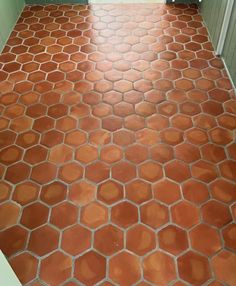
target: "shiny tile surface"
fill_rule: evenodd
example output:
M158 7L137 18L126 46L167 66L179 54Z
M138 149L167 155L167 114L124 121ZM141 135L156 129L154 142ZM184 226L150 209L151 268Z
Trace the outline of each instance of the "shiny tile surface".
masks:
M23 285L33 286L86 285L236 285L235 269L236 265L235 247L236 243L236 160L235 130L236 126L236 102L231 85L221 60L215 57L206 29L195 6L154 4L85 5L67 5L29 6L25 8L0 58L0 148L0 246Z

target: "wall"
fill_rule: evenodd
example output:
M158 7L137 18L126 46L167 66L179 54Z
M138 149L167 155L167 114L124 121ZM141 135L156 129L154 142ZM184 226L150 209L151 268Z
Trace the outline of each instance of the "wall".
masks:
M215 49L216 50L219 38L224 17L224 15L228 0L203 0L201 6L201 13L208 30ZM233 11L232 12L226 38L223 49L223 52L221 56L225 62L226 67L228 70L235 87L236 85L236 1L234 1Z
M232 12L230 20L229 28L227 33L226 40L224 45L223 52L222 56L224 60L228 70L234 83L235 88L236 86L236 2L234 1L233 11Z
M1 52L14 26L25 4L25 0L0 0L0 52Z
M201 6L201 12L204 20L209 32L214 48L216 49L218 42L224 17L225 9L227 5L227 0L203 0Z

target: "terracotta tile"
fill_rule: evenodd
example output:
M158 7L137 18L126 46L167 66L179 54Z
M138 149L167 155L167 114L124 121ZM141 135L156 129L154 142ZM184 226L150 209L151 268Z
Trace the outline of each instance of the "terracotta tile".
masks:
M138 281L140 279L141 275L140 263L139 259L135 256L127 252L121 252L115 256L110 259L109 264L109 276L114 282L124 286L128 285L132 285Z
M163 142L168 144L171 145L176 145L183 141L183 136L182 132L177 130L177 129L172 128L168 128L162 131L161 131L160 135Z
M182 185L182 190L184 198L189 201L196 204L201 204L209 199L209 195L207 186L204 184L193 179L191 179L187 181Z
M139 176L144 179L151 182L154 182L162 178L163 176L163 174L162 167L158 164L151 161L143 164L139 167Z
M235 181L236 177L235 167L236 163L232 160L228 160L224 161L224 162L220 164L220 169L222 176L232 181Z
M159 247L164 250L174 255L177 255L184 251L188 248L188 244L187 233L183 230L182 229L175 226L169 225L168 226L159 231L158 234Z
M132 144L132 145L126 148L125 155L126 159L129 161L137 164L142 162L146 160L148 157L148 149L146 147L136 144Z
M148 91L150 92L145 93L145 97L146 101L156 104L163 101L164 99L163 93L161 91L153 90Z
M211 286L221 286L224 284L221 284L221 283L217 281L214 281L208 285Z
M113 163L121 160L123 155L122 152L121 148L118 147L114 145L108 145L110 146L105 146L101 149L100 156L101 160L106 162L107 163Z
M178 258L178 269L180 277L181 278L192 285L201 285L211 278L211 274L209 264L207 258L194 252L190 251Z
M22 116L24 113L25 109L22 105L16 104L12 105L11 105L5 108L4 115L6 117L10 119L13 119ZM20 125L18 120L13 121L16 123L15 126L10 127L13 129L13 130L20 127L17 126ZM27 129L27 118L25 121L24 119L22 120L21 118L20 123L21 123L25 125ZM29 121L30 123L30 120Z
M78 208L72 204L68 202L64 202L60 204L57 204L59 205L53 207L51 213L50 222L57 227L61 229L62 229L68 226L72 225L76 223L78 219Z
M173 160L165 166L165 172L167 177L177 182L178 183L180 183L190 178L190 173L189 166L183 162L182 161L174 160Z
M68 286L77 286L76 282L72 281L70 281L65 284L63 285ZM37 286L37 285L36 284L36 286Z
M217 279L218 279L224 283L228 284L229 285L233 285L235 282L235 276L233 273L234 268L235 270L236 262L236 255L232 252L227 251L223 251L218 254L212 259L212 266Z
M165 285L175 280L176 276L176 272L174 262L172 258L168 255L162 252L158 251L156 251L149 255L143 260L143 264L144 278L154 284Z
M216 121L214 117L209 115L204 114L201 114L197 115L194 119L194 121L197 127L200 128L207 130L208 130L216 126ZM190 135L190 137L192 137L194 136L191 136L191 132ZM204 138L203 136L202 139Z
M106 281L98 285L101 286L113 286L115 285L109 282Z
M127 231L126 240L126 248L134 253L135 253L140 256L144 255L149 252L156 247L155 233L151 230L144 226L140 225L137 225Z
M33 118L37 118L41 117L41 116L46 114L47 109L46 106L39 103L35 103L37 104L32 105L27 108L26 114L31 117Z
M203 131L198 128L194 128L187 131L186 136L188 141L193 144L196 145L202 145L208 142L208 138L206 132Z
M173 127L178 128L176 129L186 130L192 127L193 126L191 118L187 116L183 115L179 114L181 115L175 115L175 116L171 118L171 120Z
M198 160L199 158L200 160L200 153L198 148L193 145L187 143L183 143L177 146L176 146L175 150L176 158L185 161L186 163L190 163Z
M44 133L41 138L41 144L46 146L48 147L52 147L61 143L62 143L64 135L60 132L56 130L51 130L49 131Z
M207 223L217 227L220 228L229 223L230 221L231 223L232 218L228 207L221 203L213 200L209 200L202 208L202 214L203 220Z
M22 150L16 146L12 145L12 146L6 148L1 151L0 152L0 162L5 165L9 165L18 161L20 161L20 160L22 156Z
M88 285L93 285L99 282L105 278L106 272L106 259L95 251L90 251L76 259L75 264L74 276L82 283Z
M19 216L20 209L19 208L17 205L10 202L9 202L2 204L0 207L0 212L1 216L0 223L0 228L1 230L5 228L9 227L17 223Z
M136 174L136 170L135 166L123 161L121 161L112 167L112 176L113 178L122 182L127 182L134 178Z
M150 146L160 141L161 140L159 134L154 130L146 128L143 129L136 132L136 134L137 142L144 145L148 145Z
M66 197L67 190L65 185L59 182L54 182L52 183L48 184L50 185L43 186L40 195L40 199L44 202L49 205L53 205L58 203L64 200Z
M230 113L235 114L236 106L235 101L233 100L228 100L224 105L226 111Z
M98 155L97 149L94 147L90 145L84 145L80 147L76 150L75 157L76 160L81 162L82 163L88 163L93 161L97 159Z
M138 115L130 115L125 118L124 123L125 128L129 129L130 130L136 131L141 129L144 128L145 125L144 118Z
M59 170L59 177L60 179L67 183L71 183L74 182L82 177L83 173L83 168L77 163L71 162L73 163L68 163L61 166Z
M48 226L43 226L33 231L30 235L29 243L27 249L40 256L42 256L49 253L58 248L59 237L59 233L54 229Z
M143 93L140 92L135 90L131 90L131 91L124 93L124 96L123 97L125 102L132 103L130 104L135 104L141 102L143 98Z
M83 130L87 131L91 131L99 128L99 120L95 118L91 117L86 117L80 120L80 128Z
M234 202L236 198L236 194L235 192L236 188L235 184L229 182L223 179L218 179L211 183L210 188L212 197L219 201L226 203L230 203L229 204Z
M199 223L199 209L195 206L192 204L188 202L183 200L177 204L173 206L172 205L171 211L172 219L175 223L184 228L190 228L195 225Z
M9 261L12 268L15 273L20 281L20 282L24 284L29 282L36 277L37 273L38 261L35 257L28 253L24 252L10 259L10 261Z
M62 283L69 278L70 278L72 270L72 259L68 256L61 252L57 251L42 260L40 270L40 278L47 283L54 285L60 284Z
M34 203L25 207L22 214L20 222L21 222L21 224L30 229L33 229L44 224L47 220L49 211L47 207L40 203L36 202L37 203Z
M208 256L211 256L220 250L222 246L220 236L217 230L212 227L205 224L200 224L190 231L190 237L192 248L201 253Z
M111 114L112 114L112 109L110 105L104 103L100 103L100 104L94 106L93 110L92 112L94 116L102 118L107 116Z
M92 181L97 183L102 181L108 178L110 171L108 166L101 162L95 162L97 163L93 163L86 167L86 171L85 174L86 178L87 178Z
M121 146L125 146L129 145L133 143L135 139L134 138L134 134L130 131L124 130L120 130L116 132L113 135L113 139L114 143Z
M132 104L125 102L120 102L114 105L114 114L121 117L124 117L134 113L134 108Z
M103 254L106 255L111 255L117 252L123 248L123 232L119 229L111 225L106 225L95 232L94 239L94 247Z
M73 131L72 131L66 134L65 139L65 143L73 147L77 147L77 146L81 145L86 142L86 134L84 132L77 130Z
M154 146L150 149L150 154L152 159L159 162L164 163L170 161L172 158L173 160L173 151L172 147L169 146L164 144L158 144Z
M68 107L63 104L58 103L58 104L53 105L49 107L48 111L48 115L53 118L57 119L66 115L67 115L68 111Z
M224 160L226 157L225 151L224 151L223 147L218 146L214 144L205 144L201 149L203 157L202 155L202 157L206 160L215 163L217 163Z
M224 102L228 100L229 99L229 95L228 92L222 89L220 89L216 88L216 89L211 90L209 93L212 99L213 99L220 102Z
M40 163L40 164L32 168L31 178L38 183L42 183L43 184L47 183L51 181L55 178L57 169L55 165L50 163L44 162L45 163Z
M151 201L141 207L141 221L146 224L150 226L155 229L163 225L168 222L169 218L169 216L167 208L163 205L160 204L155 201Z
M4 182L1 182L0 185L0 202L2 202L6 201L9 197L12 190L10 189L12 189L10 185Z
M95 228L101 225L106 223L108 219L108 209L102 205L96 202L93 202L83 207L81 211L80 218L81 223L82 223L91 228Z
M79 225L75 225L75 226L69 228L64 231L62 235L62 239L61 246L64 251L74 256L79 254L90 248L91 242L91 232L87 229Z
M29 175L30 171L30 167L24 163L19 162L15 164L8 167L6 172L5 179L10 182L14 184L19 183L25 180Z
M210 131L210 137L213 143L215 143L219 145L226 145L232 141L232 136L231 132L225 129L221 128L216 128Z
M90 132L89 137L89 142L97 146L109 144L111 140L111 133L107 131L100 129L102 130L97 130Z
M95 186L89 183L84 181L80 181L80 182L72 184L70 187L69 191L68 198L76 204L82 206L87 204L95 200Z
M0 233L0 247L5 256L9 256L8 257L15 254L20 251L25 249L28 236L28 232L26 230L19 226L13 226L5 230Z
M212 181L217 178L217 171L216 167L212 164L202 160L193 164L192 169L192 173L193 177L201 181L208 183Z
M69 116L65 116L57 120L56 125L56 129L61 130L59 131L65 132L75 129L77 125L77 123L75 119Z
M144 181L137 179L137 180L130 182L132 183L127 184L125 188L126 198L134 202L135 203L140 204L146 201L149 201L152 197L151 185Z
M78 119L85 116L89 115L89 106L86 104L82 103L78 103L77 105L72 106L70 111L70 115L76 119Z
M97 199L107 204L112 204L122 199L123 197L123 186L114 181L110 180L109 180L104 182L100 185L99 186L97 192Z
M26 151L24 157L24 161L33 165L34 165L43 161L46 160L48 152L47 149L39 145L35 145Z
M95 83L94 87L95 91L102 93L110 91L113 89L113 85L110 81L104 80L100 80L100 81ZM119 89L116 90L119 91Z
M39 186L31 182L24 182L22 183L17 185L15 188L12 198L13 200L22 205L24 205L34 201L37 199L39 192Z
M224 240L225 247L226 247L232 250L235 250L235 245L236 235L235 237L236 226L235 224L231 224L227 226L226 227L222 232Z
M166 101L162 103L161 102L158 106L158 109L159 113L165 116L168 116L169 117L173 115L177 112L177 107L175 103Z
M39 132L44 132L49 130L53 128L54 126L54 120L50 118L45 116L45 117L40 118L35 120L33 125L33 129Z
M126 228L132 225L138 221L138 211L136 207L134 205L127 202L122 202L112 207L111 214L111 221L121 227Z
M100 94L93 92L92 92L85 94L83 97L83 102L90 105L94 105L99 103L101 102L101 98Z
M172 204L177 201L180 200L181 196L180 191L180 187L175 183L167 179L163 179L163 180L158 182L153 186L154 196L158 201L161 201L167 204Z
M218 118L218 121L220 125L221 126L228 129L233 130L236 128L236 117L231 115L223 115Z
M40 102L48 106L54 105L55 104L59 102L60 100L60 94L56 92L52 91L48 91L50 92L43 93L41 97Z

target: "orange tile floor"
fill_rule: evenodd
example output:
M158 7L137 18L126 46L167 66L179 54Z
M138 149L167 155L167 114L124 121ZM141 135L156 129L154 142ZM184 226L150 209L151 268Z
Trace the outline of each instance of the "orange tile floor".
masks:
M0 58L0 111L0 175L2 179L0 187L0 246L23 285L37 286L42 285L107 285L212 285L236 285L236 203L236 145L235 140L236 118L236 104L231 85L221 60L215 56L206 30L195 6L150 5L30 6L25 8Z

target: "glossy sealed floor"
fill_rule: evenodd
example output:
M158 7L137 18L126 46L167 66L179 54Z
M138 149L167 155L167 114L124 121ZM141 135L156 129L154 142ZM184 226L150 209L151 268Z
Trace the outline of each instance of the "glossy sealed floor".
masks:
M115 5L71 6L67 5L31 6L25 8L0 58L0 110L0 177L0 246L23 285L64 285L68 286L83 285L161 285L212 285L236 285L236 224L236 145L235 141L236 117L236 104L231 85L221 60L215 57L206 29L195 6L168 6L160 4L130 5Z

